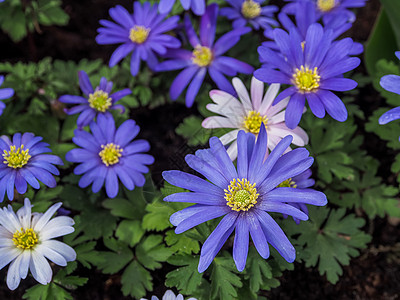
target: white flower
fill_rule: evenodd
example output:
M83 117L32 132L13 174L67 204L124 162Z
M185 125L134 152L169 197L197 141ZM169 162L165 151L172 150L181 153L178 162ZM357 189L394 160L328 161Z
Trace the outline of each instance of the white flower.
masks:
M184 297L180 294L177 295L179 296L175 296L175 295L171 290L167 290L162 299L163 300L184 300ZM155 296L153 296L152 295L151 300L159 300L159 298ZM198 299L192 298L186 299L188 300L196 300ZM143 298L142 298L139 300L147 300Z
M14 290L18 287L20 280L26 278L29 270L37 281L44 285L48 284L52 278L52 270L46 258L58 265L62 266L66 266L68 262L76 259L76 253L71 247L59 241L51 239L74 232L74 222L72 218L65 216L60 216L50 219L60 207L62 203L53 204L44 214L31 212L32 205L26 197L23 207L18 210L16 214L10 205L0 210L0 270L11 262L7 275L7 285L9 289Z
M280 88L280 84L271 84L263 99L264 84L260 81L253 77L251 84L251 99L242 81L238 78L234 78L232 82L240 100L229 94L223 91L217 90L211 90L210 96L214 103L208 104L207 109L222 116L212 116L205 119L202 124L203 127L211 129L220 128L232 128L233 130L223 135L220 139L224 145L232 143L229 147L227 151L232 160L236 159L237 155L237 135L240 130L251 132L257 136L262 121L265 124L268 135L268 148L271 152L282 138L288 135L293 135L293 144L299 146L303 146L308 143L308 136L304 130L298 127L292 130L285 125L285 109L289 101L289 97L281 101L275 105L272 104Z

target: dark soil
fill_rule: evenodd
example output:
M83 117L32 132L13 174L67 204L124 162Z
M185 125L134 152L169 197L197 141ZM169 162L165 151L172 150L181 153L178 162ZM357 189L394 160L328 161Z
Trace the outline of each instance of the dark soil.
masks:
M399 241L400 231L399 220L390 220L386 218L373 220L367 226L367 230L374 236L370 246L357 258L352 260L350 266L344 267L344 272L336 286L331 284L314 269L306 267L296 262L294 271L287 271L281 279L281 286L267 293L269 299L319 299L400 299L400 245ZM37 61L48 56L58 59L78 61L83 58L92 59L100 58L107 62L115 46L100 46L95 43L96 30L99 26L98 19L108 18L108 9L118 3L131 10L132 0L111 1L107 0L64 0L64 8L71 18L68 27L42 27L42 33L31 34L25 39L15 45L5 34L0 33L0 61L17 62ZM132 116L141 127L141 137L149 140L152 145L151 154L157 159L152 168L153 180L159 185L161 181L161 171L171 169L184 169L184 155L194 150L187 147L185 141L175 134L175 129L186 116L197 112L193 109L189 110L180 104L176 103L151 110L143 107L134 112ZM82 276L89 276L89 284L73 293L76 299L125 299L121 294L118 276L108 276L82 269ZM357 19L353 27L346 35L362 43L366 42L380 8L379 0L369 0L367 6L358 10ZM396 184L387 178L393 153L388 153L384 143L373 134L367 134L365 149L374 157L382 160L380 174L388 183ZM380 97L371 85L362 90L358 102L367 116L382 103ZM0 299L22 299L24 289L36 284L33 279L27 279L21 283L20 289L11 293L4 284L0 288ZM155 276L155 294L161 295L164 290L163 284L164 278ZM0 271L0 278L5 278L6 268ZM269 3L282 6L283 2L278 0ZM363 120L358 124L363 135ZM358 71L365 72L362 65Z

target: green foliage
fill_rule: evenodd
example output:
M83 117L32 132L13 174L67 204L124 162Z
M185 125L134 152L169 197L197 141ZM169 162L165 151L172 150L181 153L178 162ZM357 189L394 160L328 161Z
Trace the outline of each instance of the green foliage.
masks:
M326 274L327 279L332 283L336 283L343 272L341 266L349 264L351 257L355 257L359 255L359 249L363 249L371 241L371 237L360 229L365 225L364 219L358 218L352 214L347 214L344 208L330 210L325 207L319 208L310 206L309 211L310 220L306 222L301 222L299 226L289 219L285 223L285 231L291 235L299 235L295 242L301 248L297 247L298 259L304 260L307 267L313 267L318 266L319 273L322 275Z
M66 25L69 20L69 16L65 13L61 7L62 1L60 0L36 0L27 2L20 0L15 0L11 1L6 1L0 4L0 28L9 35L14 42L17 42L21 40L30 32L36 31L40 33L41 32L40 25L48 26L55 25Z

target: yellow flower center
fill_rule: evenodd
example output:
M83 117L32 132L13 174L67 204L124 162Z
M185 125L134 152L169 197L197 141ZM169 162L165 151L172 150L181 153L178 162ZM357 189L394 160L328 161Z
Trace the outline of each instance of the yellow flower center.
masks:
M317 5L319 10L323 12L327 12L333 9L336 5L336 0L317 0Z
M268 118L265 116L261 116L259 112L255 111L250 111L246 117L245 116L244 125L243 123L245 130L254 134L258 134L260 129L261 123L265 123L264 124L267 129L267 124Z
M13 241L17 248L19 248L25 250L31 249L36 245L38 244L38 238L36 234L31 227L25 231L22 227L21 230L14 233L12 241Z
M151 30L150 28L147 28L143 26L139 26L135 25L130 31L130 40L135 43L140 44L144 43L147 39Z
M228 187L228 190L225 189L225 197L228 206L232 208L232 210L238 211L247 211L257 203L257 199L259 195L255 186L255 182L252 186L248 180L243 178L244 179L233 179Z
M286 187L297 188L297 184L291 179L293 178L289 178L278 185L277 188L280 187Z
M205 67L210 65L213 59L213 54L210 48L203 46L197 46L193 52L192 55L192 59L193 63L194 63L201 67Z
M4 165L5 163L8 167L15 168L13 169L21 168L28 163L28 162L31 157L31 155L29 155L29 149L25 150L24 149L24 145L20 145L22 146L17 149L16 150L16 146L10 146L10 151L8 151L4 150L3 156L4 160Z
M113 165L119 162L119 158L123 155L120 153L124 150L119 146L112 143L108 143L110 144L100 146L102 149L99 153L99 155L102 161L107 167L111 165Z
M300 91L305 92L310 92L314 90L319 88L320 84L320 77L318 74L318 70L316 66L312 71L308 67L304 67L303 64L300 69L296 69L294 74L293 75L293 79L295 84Z
M261 8L260 4L252 0L247 0L245 1L244 1L241 9L242 15L247 19L253 19L261 15Z
M112 100L111 97L109 97L108 93L101 90L97 90L93 94L89 94L89 100L88 98L89 106L96 110L100 112L104 112L108 109L109 109L112 104Z

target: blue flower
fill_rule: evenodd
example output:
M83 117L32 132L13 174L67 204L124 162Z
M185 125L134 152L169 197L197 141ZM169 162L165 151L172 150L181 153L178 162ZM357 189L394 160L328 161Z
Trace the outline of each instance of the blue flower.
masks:
M13 135L12 140L5 136L0 136L0 150L2 153L2 163L0 163L0 202L2 202L7 191L8 200L13 200L14 196L14 186L19 194L24 194L27 189L27 183L36 189L41 188L38 180L47 186L53 188L56 186L56 182L52 174L59 175L59 170L53 165L63 165L62 160L57 156L53 155L43 154L52 151L48 148L49 144L41 142L42 137L36 136L32 133L17 133Z
M365 6L367 0L284 0L286 1L295 3L290 3L286 5L283 9L284 12L293 12L296 8L295 4L298 2L310 2L314 4L318 14L318 18L322 17L325 23L330 23L328 22L334 21L335 18L344 16L349 22L354 22L356 18L354 13L348 9L361 7Z
M229 80L226 79L224 75L235 76L238 72L248 74L252 73L254 69L249 65L236 59L222 55L235 45L240 40L240 36L250 31L250 28L240 28L227 33L214 43L218 10L218 5L212 4L207 7L206 12L201 18L200 25L200 40L196 34L188 15L185 16L185 26L189 41L193 48L193 51L182 49L170 49L165 57L172 58L159 64L156 69L158 71L166 71L184 69L175 79L170 88L170 95L173 100L176 100L186 87L189 85L186 95L186 106L191 108L208 71L211 78L216 84L220 90L235 94L235 90Z
M106 115L100 114L97 119L97 123L93 122L90 124L91 134L85 131L75 130L74 143L83 148L73 149L66 154L66 160L72 162L81 163L73 170L76 175L83 175L78 183L81 188L85 188L92 183L92 192L97 193L105 183L106 191L108 197L113 198L118 194L119 187L118 178L128 190L133 190L136 186L140 187L144 185L145 181L143 174L150 170L145 166L154 163L154 158L150 155L142 153L149 151L150 147L149 143L144 140L138 140L132 141L138 134L140 129L133 120L126 120L117 130L115 127L115 122L111 115Z
M175 232L179 234L204 222L223 216L222 220L203 244L198 269L200 273L207 269L218 252L235 229L235 236L233 250L233 257L238 270L242 271L245 267L249 244L249 234L257 250L263 258L268 258L270 253L268 243L272 246L289 262L294 262L296 251L282 230L268 212L287 214L302 220L308 220L307 214L287 203L302 203L322 206L327 203L326 197L323 193L310 189L283 187L276 187L282 182L305 172L313 164L313 158L309 156L309 152L302 147L283 154L292 141L292 136L286 136L276 147L264 161L267 148L267 134L263 123L256 143L254 134L240 131L238 135L238 150L237 169L233 164L220 140L216 137L210 138L210 149L196 151L196 155L186 155L186 162L190 167L204 176L207 180L194 175L175 170L163 172L164 179L171 184L193 191L173 194L164 198L164 201L196 203L196 204L173 214L170 219L171 223L176 226Z
M13 96L14 94L14 90L10 88L3 88L5 89L0 89L0 100L2 100L7 99ZM0 101L0 115L2 114L4 109L7 106L2 102ZM0 76L0 87L3 83L4 81L4 76Z
M342 122L346 120L348 115L345 105L332 91L347 91L355 88L357 84L353 79L343 78L343 73L353 70L360 64L360 59L355 57L349 57L349 52L353 46L353 39L346 38L336 42L332 42L332 30L325 31L321 25L315 23L308 28L305 40L292 28L288 33L281 29L274 29L274 40L280 49L278 53L265 46L258 47L260 59L264 64L262 68L255 71L254 76L262 82L287 84L291 86L279 94L275 100L275 104L291 95L285 114L285 121L287 126L292 129L299 125L306 99L313 114L319 118L323 118L326 112L333 118Z
M79 104L70 109L66 109L65 112L70 115L74 114L81 113L77 120L77 125L79 129L87 125L99 114L110 114L109 110L114 109L118 109L123 112L126 109L121 105L115 104L118 100L132 93L130 89L126 89L110 94L113 86L113 82L109 82L103 77L101 78L99 86L97 86L94 90L87 74L83 71L79 71L78 75L81 89L83 93L87 96L87 98L74 95L64 95L59 98L60 102L71 104Z
M133 51L130 64L132 76L136 76L140 68L140 60L146 61L151 70L159 63L155 54L164 55L168 48L178 48L181 44L178 39L165 33L176 28L179 18L177 15L164 21L165 15L160 15L157 11L158 7L155 3L152 7L149 2L145 2L142 6L137 0L134 4L134 13L130 14L126 9L119 5L109 10L110 16L116 23L111 22L107 20L100 20L100 24L105 26L97 30L99 34L96 38L97 44L117 44L122 43L114 52L110 59L109 66L112 67Z
M393 93L400 94L400 76L394 75L387 75L382 77L380 81L380 85L386 90ZM379 124L383 125L397 119L400 119L400 107L396 107L388 111L382 115L379 119ZM398 59L400 59L400 51L395 52L395 53Z
M262 7L261 5L266 1L264 0L226 0L232 7L221 8L220 15L224 16L231 20L234 20L233 25L234 28L243 27L247 25L248 23L252 25L254 29L258 30L261 28L265 30L269 29L273 26L278 26L279 24L273 19L273 15L279 8L271 5Z
M205 13L205 9L206 3L205 5L205 0L180 0L181 4L185 10L191 9L196 15L200 16L204 14ZM171 11L174 4L176 0L160 0L159 8L159 12L162 14L167 14Z

